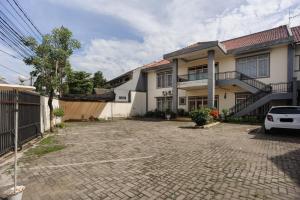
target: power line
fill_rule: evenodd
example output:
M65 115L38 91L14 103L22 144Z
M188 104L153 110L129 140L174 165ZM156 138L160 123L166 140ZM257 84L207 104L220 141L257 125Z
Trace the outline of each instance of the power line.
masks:
M4 68L10 71L23 76L27 77L29 75L25 75L21 73L6 66L2 64L0 64L0 67Z
M38 38L39 38L39 34L38 36L32 27L31 27L21 15L18 11L9 0L6 0L10 6L15 12L19 17L29 28L34 35ZM25 13L23 10L20 12L24 13L23 12ZM30 23L32 23L31 21Z
M15 15L3 4L3 1L0 1L1 6L5 9L7 13L9 13L15 20L19 25L20 26L26 31L28 35L32 35L29 33L31 31L28 31L27 27L23 26L23 24L19 22L19 21Z
M41 37L42 35L38 28L34 25L32 21L24 11L16 0L13 0L13 1L15 4L21 11L26 18L35 29L40 35Z
M4 53L16 59L22 60L22 59L16 56L5 51L0 49L0 52Z

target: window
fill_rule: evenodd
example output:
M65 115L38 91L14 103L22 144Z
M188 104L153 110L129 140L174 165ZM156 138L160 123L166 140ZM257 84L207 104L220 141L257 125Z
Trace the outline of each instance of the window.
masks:
M276 114L300 114L300 108L296 107L275 107L277 108L272 108L269 113Z
M236 70L240 72L253 78L258 78L269 77L270 73L269 58L269 54L263 54L261 55L253 56L241 58L238 58L236 61Z
M242 93L236 93L235 96L235 104L241 104L245 102L247 98L249 98L251 94L251 93L244 92Z
M202 107L207 107L208 105L208 101L207 96L190 96L192 97L188 97L188 107L189 111L190 111L201 108ZM218 96L215 96L215 101L214 103L216 108L220 107L219 106L218 101Z
M296 55L295 60L295 69L293 70L297 71L300 71L300 55Z
M163 71L165 72L161 72L157 73L157 88L163 88L172 87L172 71Z
M186 97L179 97L179 105L186 105Z
M165 111L166 109L170 109L171 111L172 107L172 97L157 97L157 110L161 111Z
M188 70L188 79L191 81L195 80L199 80L203 78L204 75L207 79L207 77L206 73L208 72L207 65L202 65L198 66L190 67Z

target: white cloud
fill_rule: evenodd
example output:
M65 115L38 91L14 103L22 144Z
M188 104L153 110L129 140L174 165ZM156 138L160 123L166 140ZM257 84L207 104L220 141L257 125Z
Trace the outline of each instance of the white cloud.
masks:
M300 11L300 4L295 0L271 0L269 1L261 0L233 1L235 0L223 1L213 0L209 1L203 0L191 0L187 1L183 0L144 1L132 0L125 1L121 0L108 1L104 0L67 0L63 1L55 0L49 0L55 3L75 7L86 11L113 16L125 21L132 28L142 35L143 41L120 40L114 39L96 39L92 41L85 48L82 53L73 57L72 60L73 65L79 68L92 71L102 70L107 77L111 78L130 69L134 68L157 59L161 58L163 54L177 49L197 41L214 40L222 40L255 32L285 24L288 22L288 9L290 7L293 15ZM296 25L300 24L300 17L294 19L292 25Z

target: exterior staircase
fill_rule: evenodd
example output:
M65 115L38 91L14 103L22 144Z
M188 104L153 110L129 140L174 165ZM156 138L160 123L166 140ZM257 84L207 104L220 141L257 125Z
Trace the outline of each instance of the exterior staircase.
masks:
M262 91L267 92L268 92L271 90L270 85L264 83L248 76L240 72L234 71L228 71L230 72L226 72L218 73L216 75L216 80L218 85L237 85L242 88L254 94L255 94Z
M229 109L229 113L234 116L237 117L248 115L252 112L261 107L265 105L271 101L274 100L291 99L292 97L292 83L290 82L288 83L265 84L258 92L257 92L253 94L243 102L240 103L235 105L231 108ZM251 81L248 82L252 82L252 79Z

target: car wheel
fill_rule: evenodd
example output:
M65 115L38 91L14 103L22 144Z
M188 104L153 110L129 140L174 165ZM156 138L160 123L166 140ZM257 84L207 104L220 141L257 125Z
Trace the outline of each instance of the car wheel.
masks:
M264 133L266 134L270 134L271 131L264 128Z

